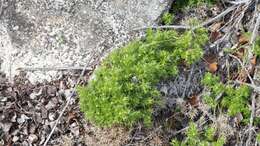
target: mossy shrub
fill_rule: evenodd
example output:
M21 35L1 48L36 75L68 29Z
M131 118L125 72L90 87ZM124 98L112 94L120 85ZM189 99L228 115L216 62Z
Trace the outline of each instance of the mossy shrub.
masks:
M130 126L138 121L142 121L148 126L151 122L152 108L159 100L160 95L155 86L162 79L177 75L178 71L178 66L180 63L184 63L188 65L201 58L202 54L202 47L208 39L206 29L201 28L191 31L187 31L182 34L178 34L177 32L172 30L166 31L158 31L148 30L146 39L132 42L126 46L112 52L102 63L94 73L94 78L90 80L87 86L78 88L80 99L80 105L81 109L85 114L88 119L101 126L111 126L115 124Z

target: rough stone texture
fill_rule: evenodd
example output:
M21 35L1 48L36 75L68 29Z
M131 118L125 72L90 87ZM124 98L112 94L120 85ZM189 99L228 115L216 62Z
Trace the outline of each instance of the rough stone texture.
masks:
M25 68L30 67L35 68L82 67L90 60L90 56L94 56L92 52L106 52L121 45L136 35L130 30L137 27L153 25L157 20L161 13L169 7L170 0L1 0L0 7L0 59L2 63L1 70L12 76L16 73L18 68ZM28 74L31 81L45 79L49 80L58 74L54 71L35 71Z

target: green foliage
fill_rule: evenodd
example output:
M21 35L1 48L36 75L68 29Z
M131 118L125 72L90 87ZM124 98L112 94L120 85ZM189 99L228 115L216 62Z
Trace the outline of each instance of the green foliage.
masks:
M255 41L255 43L253 47L253 52L254 50L255 55L259 57L260 55L260 37L257 37Z
M163 14L162 20L164 24L169 25L173 23L173 21L174 17L171 13L167 12Z
M245 121L246 119L247 121L250 116L250 110L248 106L248 100L250 92L249 88L246 86L241 86L236 88L230 85L225 85L221 83L218 77L213 75L210 73L206 73L202 82L205 86L209 89L210 93L209 95L205 95L203 99L209 105L213 108L215 108L218 104L216 100L215 100L217 96L223 94L222 99L220 102L220 106L223 108L227 109L227 113L231 116L235 116L236 114L241 113L244 117Z
M256 139L259 144L260 142L260 134L259 132L256 136Z
M258 126L260 125L260 117L254 117L253 125Z
M203 80L202 79L202 83L210 89L210 94L208 95L204 95L203 99L207 104L213 108L216 108L217 104L218 104L215 99L218 95L222 93L225 87L224 86L221 82L220 84L219 77L213 75L209 73L206 73Z
M212 3L216 2L216 0L176 0L174 4L174 8L180 9L184 7L191 7L199 5L204 3L209 4L214 4Z
M179 34L175 31L156 31L148 30L145 41L135 41L120 49L118 49L113 52L106 58L98 69L94 73L94 77L86 87L79 87L80 104L81 110L85 113L87 118L101 126L111 126L115 124L130 126L141 119L148 126L151 122L152 107L157 101L155 97L161 96L154 86L161 80L178 74L178 65L181 63L191 64L201 58L202 54L202 47L207 41L207 31L201 27L193 32L187 31L183 34ZM199 37L195 37L191 35L201 36Z
M189 145L197 145L199 141L198 137L199 135L197 127L195 123L190 123L189 128L189 130L188 128L186 135L187 133L187 138L186 143Z
M204 130L205 131L199 132L197 127L195 123L191 122L189 125L189 127L186 133L186 137L183 141L179 141L175 139L172 140L171 145L174 146L223 146L225 143L225 139L223 136L219 137L216 136L216 129L212 127L209 127Z
M213 141L214 139L214 137L216 130L214 127L210 127L206 129L205 132L205 136L208 140Z

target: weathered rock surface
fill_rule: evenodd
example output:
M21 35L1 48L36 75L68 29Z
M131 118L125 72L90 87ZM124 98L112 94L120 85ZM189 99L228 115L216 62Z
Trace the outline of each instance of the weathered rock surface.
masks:
M101 56L110 50L126 42L130 39L136 36L131 30L137 27L153 25L157 20L161 13L169 7L170 0L94 0L3 0L0 4L0 50L1 70L11 76L15 74L19 68L41 68L82 67L90 60L92 61L98 58L91 58L94 52L99 54L103 52ZM41 70L28 73L30 81L34 81L42 79L51 79L57 75L57 71L45 71Z

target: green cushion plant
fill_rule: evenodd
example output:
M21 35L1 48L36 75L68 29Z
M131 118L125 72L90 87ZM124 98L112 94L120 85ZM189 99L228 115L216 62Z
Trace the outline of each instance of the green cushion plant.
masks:
M197 28L199 29L186 31L182 35L173 30L163 31L158 31L148 30L146 39L132 42L126 46L112 52L102 63L94 73L93 79L89 81L87 86L78 88L80 99L80 105L81 109L86 115L88 119L101 126L111 126L115 124L130 126L136 122L141 120L146 125L150 125L152 116L153 106L159 101L160 93L156 90L156 85L160 80L177 75L178 71L178 65L184 62L187 66L200 59L202 55L202 46L208 41L207 31L203 28Z
M213 108L217 108L216 107L220 102L220 107L227 110L227 114L231 116L234 116L240 113L242 114L244 118L244 122L248 122L250 115L250 110L248 104L248 102L250 98L250 91L248 87L244 85L238 87L234 87L230 85L226 85L220 82L219 77L215 76L210 73L206 73L202 82L208 89L211 93L209 95L205 95L203 98L204 101ZM222 94L223 95L220 101L217 101L216 102L216 97L217 97Z

